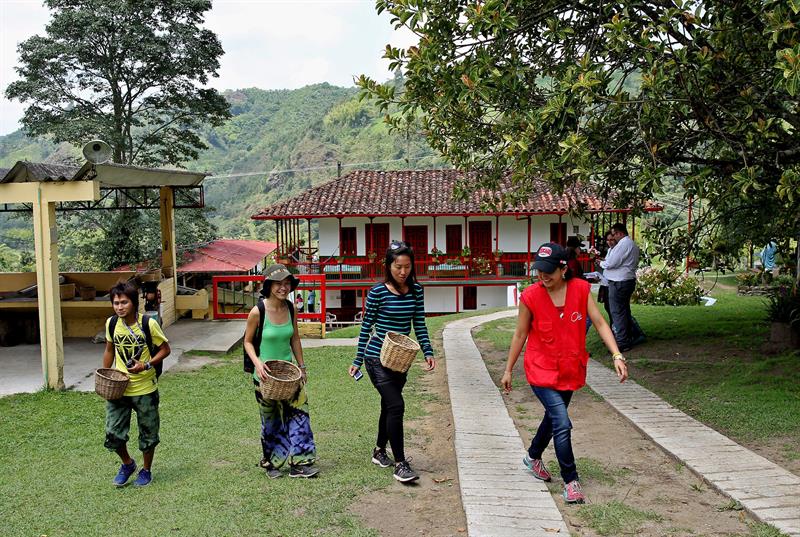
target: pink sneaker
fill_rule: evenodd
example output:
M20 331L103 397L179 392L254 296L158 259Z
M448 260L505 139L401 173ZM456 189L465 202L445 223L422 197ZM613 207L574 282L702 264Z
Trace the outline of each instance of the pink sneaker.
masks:
M552 477L541 459L532 459L526 454L523 460L524 465L529 469L536 478L541 480L547 482L551 481Z
M585 501L585 496L582 491L582 488L578 479L566 484L563 494L566 503L571 504L583 504Z

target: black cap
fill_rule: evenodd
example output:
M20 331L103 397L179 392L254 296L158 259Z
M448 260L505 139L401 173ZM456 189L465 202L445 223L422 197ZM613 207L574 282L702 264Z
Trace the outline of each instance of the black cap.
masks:
M554 243L545 243L538 248L536 255L536 260L533 266L538 271L543 272L548 274L553 272L559 268L567 267L567 252L561 245Z

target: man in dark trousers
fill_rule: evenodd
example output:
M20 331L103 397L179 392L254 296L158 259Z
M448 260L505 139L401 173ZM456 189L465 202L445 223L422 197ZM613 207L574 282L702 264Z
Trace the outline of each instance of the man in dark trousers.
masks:
M638 266L640 253L638 246L629 236L626 226L621 223L617 223L612 226L611 233L616 244L609 252L608 256L599 265L604 269L603 274L609 283L609 301L616 340L621 352L625 352L635 345L644 341L644 335L633 320L630 305L630 301L636 285L636 270Z

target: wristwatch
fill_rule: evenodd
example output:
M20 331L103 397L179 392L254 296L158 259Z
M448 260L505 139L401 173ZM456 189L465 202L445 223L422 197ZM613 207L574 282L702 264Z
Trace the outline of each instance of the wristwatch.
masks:
M144 367L145 371L150 370L152 366L150 362L146 362Z

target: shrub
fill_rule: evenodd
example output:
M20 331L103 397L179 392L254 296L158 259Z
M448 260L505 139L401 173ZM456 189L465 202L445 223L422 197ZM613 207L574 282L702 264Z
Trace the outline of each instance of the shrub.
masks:
M748 271L746 272L736 274L736 278L738 285L743 286L750 287L759 285L762 283L763 275L763 271L759 272Z
M796 319L800 310L800 293L796 284L791 286L778 286L768 295L767 306L767 319L773 322L792 323L797 327Z
M633 302L650 305L695 305L699 304L702 291L696 279L686 275L678 267L666 267L662 269L656 269L651 266L638 271L636 288L632 298Z

